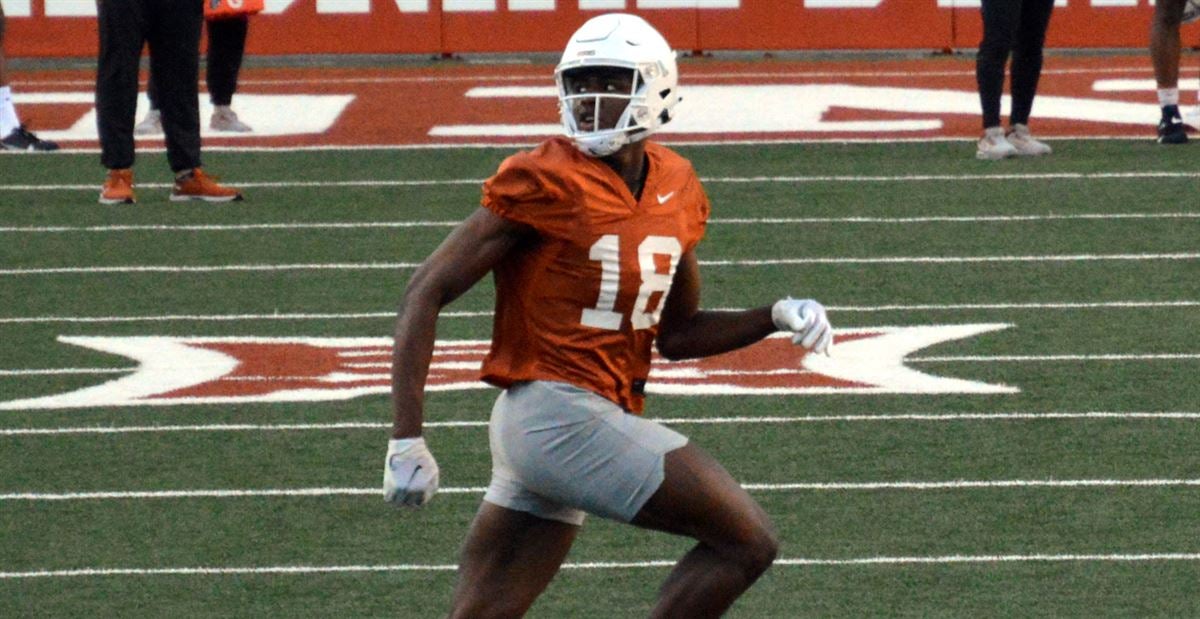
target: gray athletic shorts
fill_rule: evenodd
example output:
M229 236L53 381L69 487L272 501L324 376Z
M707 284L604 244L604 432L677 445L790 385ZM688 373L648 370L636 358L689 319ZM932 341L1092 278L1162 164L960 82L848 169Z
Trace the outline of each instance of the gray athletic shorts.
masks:
M587 513L627 522L631 520L663 482L665 454L686 445L688 438L657 423L627 413L612 402L592 392L565 383L538 381L514 384L502 393L492 411L489 433L494 472L484 500L503 507L579 526Z

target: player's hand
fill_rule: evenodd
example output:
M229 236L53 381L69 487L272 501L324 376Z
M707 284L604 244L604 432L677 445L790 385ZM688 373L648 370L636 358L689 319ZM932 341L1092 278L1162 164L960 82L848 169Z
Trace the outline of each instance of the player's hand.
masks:
M437 490L439 481L439 468L422 437L408 439L391 439L385 461L383 488L385 500L397 507L419 507L429 501Z
M772 308L772 318L775 325L780 330L794 332L792 342L814 352L829 355L832 348L833 332L824 307L817 301L810 299L795 300L789 297L775 303Z

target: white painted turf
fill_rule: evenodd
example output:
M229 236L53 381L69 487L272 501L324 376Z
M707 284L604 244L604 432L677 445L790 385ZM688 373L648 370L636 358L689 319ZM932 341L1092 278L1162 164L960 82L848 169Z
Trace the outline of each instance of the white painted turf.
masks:
M392 564L377 565L314 566L310 565L247 567L108 568L91 568L18 572L0 572L0 579L65 578L108 576L232 575L257 575L266 574L291 575L341 573L398 572L452 572L457 570L457 564ZM877 557L866 557L841 559L781 558L776 560L773 566L797 566L820 567L883 565L930 564L1062 562L1200 562L1200 553L1141 553L1136 554L1074 554L990 555L965 555ZM568 570L585 570L667 568L676 564L677 560L656 560L652 561L565 563L561 568Z

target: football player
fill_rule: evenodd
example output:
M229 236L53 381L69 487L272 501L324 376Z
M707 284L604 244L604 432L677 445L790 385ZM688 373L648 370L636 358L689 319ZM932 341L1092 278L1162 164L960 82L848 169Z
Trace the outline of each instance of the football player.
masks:
M1180 28L1184 18L1185 8L1190 10L1190 19L1200 18L1200 11L1188 0L1158 0L1155 5L1150 34L1150 52L1156 79L1158 100L1161 108L1161 117L1157 127L1157 142L1161 144L1186 144L1188 140L1185 124L1179 109L1179 92L1178 85L1181 51Z
M555 71L564 135L508 158L483 186L482 206L457 227L411 277L396 323L392 383L395 424L384 465L384 499L397 505L418 506L428 501L438 486L438 468L422 437L423 391L433 352L438 312L489 272L495 274L496 300L492 344L482 366L482 379L502 389L489 421L493 476L463 547L451 617L522 616L558 571L587 513L695 539L697 544L680 560L661 588L653 616L695 618L721 615L773 562L779 543L767 514L719 463L681 434L641 417L653 346L670 359L702 357L745 347L781 329L794 333L794 342L818 353L828 353L833 332L818 301L785 299L753 310L721 312L699 310L700 282L695 248L705 231L710 206L691 163L669 149L645 139L671 119L680 97L675 56L663 37L640 17L610 13L587 21L571 38Z

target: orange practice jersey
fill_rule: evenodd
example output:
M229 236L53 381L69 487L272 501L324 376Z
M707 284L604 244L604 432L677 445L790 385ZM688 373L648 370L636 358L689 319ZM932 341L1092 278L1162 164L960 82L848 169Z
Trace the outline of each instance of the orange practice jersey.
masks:
M484 185L482 205L501 216L536 229L538 240L514 251L494 271L497 298L491 350L483 362L482 380L503 387L525 380L564 381L598 393L629 411L641 413L659 316L681 255L693 249L703 236L710 206L690 162L663 146L648 142L649 170L640 201L636 200L622 179L603 162L580 153L567 138L553 138L532 151L510 156Z

